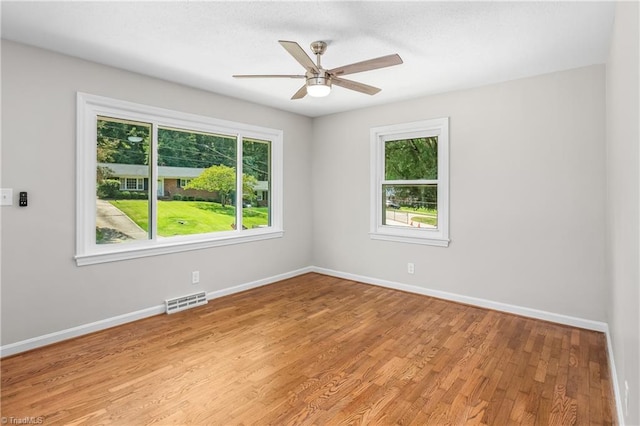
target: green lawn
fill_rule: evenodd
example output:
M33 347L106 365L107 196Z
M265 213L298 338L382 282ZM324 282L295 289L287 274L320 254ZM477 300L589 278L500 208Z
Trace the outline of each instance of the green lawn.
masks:
M427 215L437 216L437 209L425 208L415 208L404 206L401 207L401 208L396 211L398 211L410 213L422 214Z
M413 216L411 221L423 223L435 226L437 226L437 209L423 208L415 209L417 208L405 207L403 206L397 211L409 213L414 213L421 216Z
M430 225L437 226L437 217L417 216L413 216L411 220L415 222L425 223Z
M158 235L166 237L180 235L196 234L232 230L232 226L235 222L235 207L231 206L223 207L218 203L191 201L168 201L158 200ZM144 230L148 230L148 202L144 200L113 200L109 202L122 211ZM264 207L243 208L243 225L249 229L263 225L268 225L268 208Z

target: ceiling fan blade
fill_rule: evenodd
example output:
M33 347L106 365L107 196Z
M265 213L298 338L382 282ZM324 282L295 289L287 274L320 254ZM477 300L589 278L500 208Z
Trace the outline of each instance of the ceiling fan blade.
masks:
M292 100L304 98L306 96L307 92L306 84L305 84L292 96Z
M404 63L398 54L394 54L347 65L333 69L328 71L331 75L338 76L362 72L401 64Z
M307 76L303 75L233 75L234 78L304 78Z
M318 68L314 62L306 53L300 46L298 43L291 41L286 41L280 40L279 42L287 51L290 54L309 72L317 73L319 72Z
M360 92L369 95L373 95L381 91L381 89L376 87L353 81L336 77L332 77L331 80L333 84L352 90Z

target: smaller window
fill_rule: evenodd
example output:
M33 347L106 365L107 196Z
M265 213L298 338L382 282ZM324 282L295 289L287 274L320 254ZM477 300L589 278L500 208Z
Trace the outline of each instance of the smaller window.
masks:
M440 246L448 246L448 199L448 118L371 128L371 238Z
M120 181L120 190L144 190L144 178L121 178Z
M180 179L180 187L183 188L191 182L191 179Z

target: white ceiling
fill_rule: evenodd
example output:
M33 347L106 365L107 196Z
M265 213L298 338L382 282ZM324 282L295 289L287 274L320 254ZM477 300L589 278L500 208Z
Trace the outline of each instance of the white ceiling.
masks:
M2 1L2 38L8 39L171 81L313 117L405 99L606 62L615 6L613 2L309 2L206 2L184 1L162 2L20 2ZM349 79L383 88L379 94L370 96L335 86L328 97L289 100L304 81L291 79L233 79L231 74L303 74L303 68L278 44L278 40L295 40L310 54L309 43L323 39L329 46L321 61L327 69L397 52L404 61L403 65L350 75Z

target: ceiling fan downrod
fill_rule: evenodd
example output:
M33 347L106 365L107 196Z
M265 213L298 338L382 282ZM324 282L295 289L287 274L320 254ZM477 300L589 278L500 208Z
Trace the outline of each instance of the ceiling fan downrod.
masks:
M313 53L316 55L317 65L318 68L321 68L321 56L325 53L327 46L326 42L322 41L314 41L316 42L312 42L310 46Z
M321 65L321 57L326 50L327 44L322 41L314 41L310 46L312 51L316 56L317 73L309 71L307 74L307 80L306 85L308 94L313 97L323 97L328 95L331 90L331 77Z

